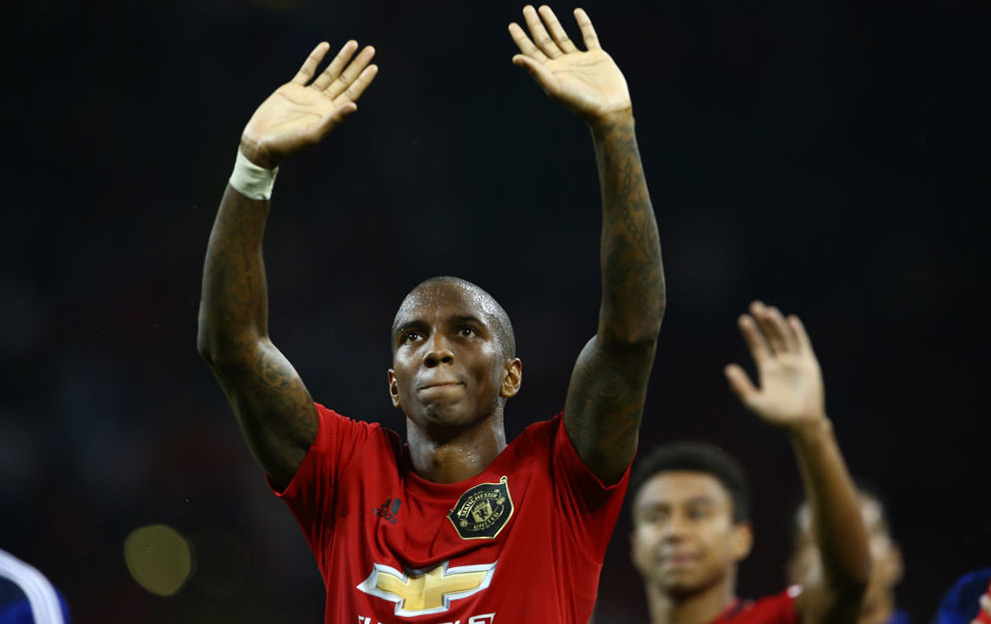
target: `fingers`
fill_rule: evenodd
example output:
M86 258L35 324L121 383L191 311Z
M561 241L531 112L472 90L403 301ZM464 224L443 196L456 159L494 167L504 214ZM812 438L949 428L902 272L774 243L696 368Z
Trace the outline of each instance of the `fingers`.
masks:
M535 60L542 63L547 61L548 57L538 48L534 44L519 25L514 22L509 25L509 33L520 50L522 54Z
M305 85L312 77L329 48L328 42L320 42L310 54L300 69L291 81L293 84Z
M321 91L327 88L333 80L337 78L342 70L358 48L358 43L353 40L348 40L326 68L313 82L311 86Z
M345 90L344 95L353 102L357 101L370 84L377 74L378 70L378 65L370 65L363 70L355 81Z
M364 68L355 80L345 90L339 104L322 119L320 129L317 134L320 138L325 135L341 122L344 118L357 110L357 106L355 103L377 75L378 68L375 64Z
M350 63L342 72L331 81L324 91L327 96L333 99L336 98L350 88L355 81L361 76L374 56L376 50L371 46L366 46Z
M759 366L774 355L754 318L748 315L741 315L738 319L738 327L755 363Z
M808 353L814 353L810 338L801 320L795 315L789 315L788 322L791 330L794 335L799 349Z
M553 12L550 7L545 5L540 7L538 11L551 36L561 51L568 53L577 51L577 48L570 39Z
M750 312L759 325L772 352L777 354L796 350L797 340L793 333L792 329L788 324L779 310L773 306L767 306L758 300L750 305Z
M738 364L731 364L724 367L724 372L731 389L745 406L750 407L754 402L759 393L758 389L754 386L746 372Z
M591 21L586 12L582 8L578 8L573 12L582 34L584 44L588 50L602 49Z
M523 10L523 14L532 38L537 47L548 57L552 59L562 56L563 52L555 40L550 36L545 28L540 16L532 5L526 5Z

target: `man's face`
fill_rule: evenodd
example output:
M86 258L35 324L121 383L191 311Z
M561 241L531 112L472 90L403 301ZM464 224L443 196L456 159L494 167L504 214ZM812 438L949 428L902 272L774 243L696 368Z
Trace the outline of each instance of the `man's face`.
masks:
M646 581L674 597L685 597L708 588L724 580L733 573L736 564L748 554L752 543L752 533L748 523L734 524L731 496L718 479L704 472L684 471L658 473L642 485L633 502L634 529L631 537L632 557L634 564Z
M407 417L427 432L436 435L448 435L485 418L495 411L501 399L515 395L520 381L520 360L504 355L498 332L498 322L489 299L482 293L457 283L433 282L419 287L407 296L396 317L393 334L393 368L389 372L390 393L394 405L402 408Z

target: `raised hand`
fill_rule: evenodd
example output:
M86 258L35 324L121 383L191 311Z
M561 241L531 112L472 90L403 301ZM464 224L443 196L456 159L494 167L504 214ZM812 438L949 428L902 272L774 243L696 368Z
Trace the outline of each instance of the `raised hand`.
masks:
M509 32L521 52L512 58L515 65L525 68L548 95L590 123L594 123L614 113L630 111L632 106L625 78L611 57L601 47L590 19L583 9L575 9L574 14L582 35L586 51L577 48L548 6L541 6L539 12L529 4L522 10L530 36L516 22L509 24Z
M274 168L287 157L305 147L317 143L349 114L357 109L356 102L375 77L378 69L376 65L369 65L375 51L368 45L352 59L358 48L358 43L352 40L347 42L322 73L313 78L329 47L328 43L322 42L316 46L293 79L280 87L258 107L244 129L241 140L241 150L248 159L257 165L268 168Z
M750 314L739 317L739 328L757 367L760 387L755 387L746 372L737 364L730 364L724 369L731 388L748 409L770 424L787 428L797 428L803 425L820 422L825 419L824 395L821 371L809 338L800 320L792 315L786 319L777 308L755 301L750 305Z

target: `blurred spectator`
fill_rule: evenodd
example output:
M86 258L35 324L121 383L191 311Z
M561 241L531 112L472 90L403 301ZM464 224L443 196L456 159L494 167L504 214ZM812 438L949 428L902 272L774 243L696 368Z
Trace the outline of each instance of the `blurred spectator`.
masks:
M988 624L991 620L991 567L980 569L963 575L942 597L938 610L931 624Z
M40 571L0 549L0 624L65 624L69 622L67 605L61 595Z

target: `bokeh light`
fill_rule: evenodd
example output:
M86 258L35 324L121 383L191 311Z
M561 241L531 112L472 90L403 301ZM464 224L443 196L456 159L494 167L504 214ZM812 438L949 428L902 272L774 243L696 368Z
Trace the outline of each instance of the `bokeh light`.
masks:
M124 546L124 556L130 574L139 585L151 593L163 597L172 596L180 590L190 577L193 567L192 553L189 543L183 535L171 527L160 524L142 527L135 530L126 538Z

